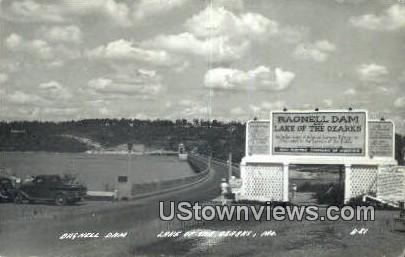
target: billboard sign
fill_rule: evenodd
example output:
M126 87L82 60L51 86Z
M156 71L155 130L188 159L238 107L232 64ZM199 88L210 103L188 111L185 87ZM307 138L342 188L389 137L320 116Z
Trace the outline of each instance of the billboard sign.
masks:
M247 123L246 146L246 151L247 155L270 155L270 121L266 121L260 120L262 121L250 121Z
M271 121L272 127L272 155L325 155L358 156L365 156L366 150L366 129L367 115L365 111L358 112L346 111L325 112L319 111L309 112L273 112Z
M368 146L369 150L369 154L374 157L390 157L394 158L394 124L390 121L368 121L369 141L369 145Z

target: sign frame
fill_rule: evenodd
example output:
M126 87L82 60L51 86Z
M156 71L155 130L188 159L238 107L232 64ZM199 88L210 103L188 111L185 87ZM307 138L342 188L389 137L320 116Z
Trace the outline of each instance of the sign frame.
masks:
M270 120L250 120L246 122L245 137L245 155L248 156L257 155L259 154L255 154L249 155L249 146L248 141L249 143L249 136L248 138L249 132L249 124L254 122L267 123L269 124L269 143L268 141L269 147L269 152L266 154L260 154L267 156L267 155L271 155L271 124Z
M370 158L391 159L395 159L395 138L396 130L394 121L390 119L384 120L373 119L369 119L368 122L385 123L391 123L392 125L393 130L391 131L393 132L392 139L392 156L372 156L370 152L369 155ZM368 142L370 139L369 134L370 132L368 128L367 131L367 138Z
M274 114L280 113L301 114L310 113L308 114L315 113L360 113L364 114L365 118L364 130L364 151L361 155L349 154L321 154L323 153L295 154L292 153L288 154L278 154L273 152L273 128L274 124L271 124L270 129L270 156L284 157L289 158L300 156L306 158L304 157L311 158L317 158L321 157L322 158L326 157L337 158L369 158L368 145L368 111L364 109L349 110L345 109L331 109L327 110L293 110L283 111L285 110L277 111L270 111L270 123L272 123Z

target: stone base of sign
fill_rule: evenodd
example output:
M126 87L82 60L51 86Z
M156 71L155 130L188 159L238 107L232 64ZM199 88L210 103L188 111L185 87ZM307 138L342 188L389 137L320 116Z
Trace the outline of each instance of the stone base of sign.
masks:
M287 183L286 182L285 173L282 163L250 163L246 165L241 165L241 175L242 183L240 199L242 200L265 201L288 201L288 193L286 198L284 187L287 184L288 185L288 175L287 178Z
M296 165L302 164L323 165L345 165L345 187L344 202L347 203L350 199L367 194L376 194L377 190L377 179L379 170L383 167L397 165L397 162L391 158L344 157L336 156L277 156L255 155L253 156L247 156L242 159L241 166L241 175L242 183L240 199L244 200L285 202L289 202L289 166L293 164Z

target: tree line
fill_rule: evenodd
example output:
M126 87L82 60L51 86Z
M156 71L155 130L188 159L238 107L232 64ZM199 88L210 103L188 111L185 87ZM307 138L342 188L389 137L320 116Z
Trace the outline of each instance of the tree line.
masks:
M214 158L227 159L229 153L232 153L234 162L239 162L244 155L245 143L245 123L237 121L225 122L215 120L211 121L199 119L190 120L180 119L174 121L168 120L108 119L83 119L85 120L56 122L44 121L24 121L0 122L0 151L39 151L62 152L83 152L93 148L85 143L62 135L72 135L87 138L99 142L104 148L112 147L122 144L142 144L150 148L176 151L179 143L183 143L188 150L207 155L211 154ZM396 159L403 164L404 155L405 137L396 133Z

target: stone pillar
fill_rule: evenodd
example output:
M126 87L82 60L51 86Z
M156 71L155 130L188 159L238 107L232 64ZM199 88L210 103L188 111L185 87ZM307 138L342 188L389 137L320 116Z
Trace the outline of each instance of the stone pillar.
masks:
M289 200L289 163L283 163L283 200L284 202L288 202Z
M352 196L351 195L351 190L350 192L351 184L351 178L352 168L351 164L345 164L345 174L344 197L344 202L345 204L348 203Z

